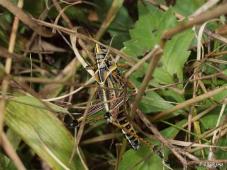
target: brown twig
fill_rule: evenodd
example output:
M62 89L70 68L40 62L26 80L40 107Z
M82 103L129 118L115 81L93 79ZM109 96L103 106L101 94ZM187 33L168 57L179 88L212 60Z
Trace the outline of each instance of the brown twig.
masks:
M152 77L153 72L161 56L163 51L162 50L158 45L156 48L155 46L155 51L153 52L153 56L151 58L150 65L149 63L148 69L144 78L141 86L135 98L134 102L132 106L131 113L130 112L131 117L133 117L137 109L139 102L141 99L146 89L146 88Z
M170 143L163 137L155 126L151 123L150 122L143 113L138 110L137 111L138 115L143 122L146 126L154 135L159 141L172 151L173 154L180 160L183 165L183 166L187 166L187 162L178 152L176 147L175 147Z
M213 9L209 11L207 11L199 15L195 18L194 19L187 22L182 22L177 26L167 31L163 34L162 39L160 45L162 47L164 47L165 42L170 39L175 35L188 29L188 28L192 28L190 27L201 24L211 19L218 17L227 13L227 3L223 4L222 4Z
M156 52L156 49L154 49L146 55L133 66L132 66L130 70L129 69L125 75L126 80L134 71L135 71L143 64L149 59L153 56L154 52Z
M216 5L220 0L210 0L212 1L208 1L196 10L190 17L193 17L191 18L196 17L200 14L206 11Z
M198 120L208 113L214 109L219 105L215 103L216 104L211 105L211 106L200 113L195 116L191 118L192 123L193 122ZM186 124L182 125L182 128L184 128L188 126L188 123L184 123Z
M223 43L227 44L227 38L225 38L225 37L220 35L216 33L214 33L208 30L208 29L204 29L206 30L204 31L207 35L216 39Z
M11 53L5 48L0 46L0 57L8 58L12 58L20 60L20 58L21 60L23 56L15 53Z

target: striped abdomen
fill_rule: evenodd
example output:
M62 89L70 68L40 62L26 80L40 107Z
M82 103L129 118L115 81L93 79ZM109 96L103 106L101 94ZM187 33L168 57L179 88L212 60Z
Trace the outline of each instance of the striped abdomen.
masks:
M123 134L124 134L126 138L129 142L133 148L133 149L137 150L139 147L140 146L138 138L139 138L136 132L133 127L129 122L127 117L125 116L123 112L122 112L118 114L117 120L116 120L119 125L121 126Z

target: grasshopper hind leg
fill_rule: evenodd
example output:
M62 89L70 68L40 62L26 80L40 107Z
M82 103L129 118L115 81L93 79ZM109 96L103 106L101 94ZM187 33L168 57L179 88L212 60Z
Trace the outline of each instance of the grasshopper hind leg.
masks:
M121 127L122 125L122 132L125 136L128 141L131 145L133 149L138 150L140 146L139 138L135 130L128 120L126 116L122 113L118 115L118 122Z
M135 136L131 135L125 134L126 139L128 140L134 150L138 150L140 148L140 144L139 141Z
M107 121L107 122L111 123L116 126L121 128L122 132L125 136L125 137L128 141L132 147L133 149L138 150L140 146L140 143L137 137L137 135L133 127L129 122L127 119L127 117L120 114L120 117L118 114L118 119L114 121L114 119L112 117L110 112L106 112L104 116Z

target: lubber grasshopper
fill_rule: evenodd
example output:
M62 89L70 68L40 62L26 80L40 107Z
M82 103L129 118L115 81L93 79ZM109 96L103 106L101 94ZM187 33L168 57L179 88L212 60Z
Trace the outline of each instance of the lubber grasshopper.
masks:
M117 65L112 56L110 55L108 50L96 44L95 49L96 70L92 69L85 61L80 55L75 45L76 41L75 42L75 37L71 37L71 41L74 52L79 60L83 66L87 71L95 80L99 86L99 90L98 95L100 100L104 103L100 106L92 106L88 110L88 114L90 114L103 110L105 111L105 117L108 122L113 124L121 129L126 138L134 149L139 149L139 141L138 136L132 125L128 120L127 114L130 107L129 101L127 95L127 85L120 74L118 70Z
M97 44L95 49L97 65L98 73L99 85L101 89L99 94L102 99L104 103L104 107L106 112L105 117L107 121L113 124L118 124L120 128L121 127L122 127L122 131L131 145L134 149L138 149L139 147L139 140L138 140L136 132L133 127L130 123L127 118L127 109L130 108L127 97L126 96L127 90L127 86L125 82L120 75L115 62L110 58L108 56L108 51L105 49L101 49L99 45ZM108 102L108 100L112 101L114 102ZM124 96L123 98L121 97Z

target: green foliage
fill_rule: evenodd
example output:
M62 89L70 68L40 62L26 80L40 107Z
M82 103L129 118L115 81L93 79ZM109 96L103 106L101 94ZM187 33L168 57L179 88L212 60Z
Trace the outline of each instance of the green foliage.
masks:
M71 169L78 169L81 165L78 157L74 158L70 164L69 162L73 148L74 144L74 140L70 133L66 130L62 123L51 113L45 105L35 98L30 96L23 96L19 97L15 97L10 100L7 105L6 112L6 122L9 127L17 133L23 140L27 144L44 160L55 169L59 169L60 170L64 169L63 166L67 167ZM53 107L53 103L51 106L52 109L59 108L59 106Z
M0 170L17 170L12 161L6 156L0 152Z
M95 84L90 84L72 96L56 101L65 106L64 108L48 102L42 102L42 98L51 98L66 94L84 85L84 81L88 79L86 70L80 67L77 61L73 65L70 61L75 57L71 49L71 45L66 43L69 39L68 35L60 28L68 26L62 14L63 10L73 26L77 27L79 32L85 36L78 37L76 46L83 57L90 63L88 68L96 69L95 60L93 64L91 58L95 55L93 47L95 43L91 40L103 24L114 0L94 0L90 2L81 1L77 4L73 4L68 1L57 1L62 9L60 13L52 1L46 0L35 1L25 0L22 10L30 16L53 24L56 18L59 17L57 25L61 26L52 38L47 38L37 35L33 37L34 31L21 21L19 22L14 51L21 59L13 57L11 70L9 76L9 87L7 91L9 95L6 106L4 130L8 139L27 169L33 169L35 165L40 166L44 160L53 170L72 169L84 169L77 153L70 163L75 140L62 123L65 114L70 114L66 108L76 113L83 113L90 97L92 105L104 101L98 100L98 89L95 96L91 96L93 88L99 86ZM146 114L147 118L152 120L152 116L156 115L190 99L193 99L194 94L198 96L216 88L226 86L227 67L226 62L227 56L222 52L227 50L223 43L204 33L202 40L204 47L204 58L196 63L196 41L193 30L189 29L174 36L166 41L161 58L154 72L143 97L139 104L139 108ZM206 2L205 0L191 0L177 1L155 0L159 4L154 7L150 1L119 0L120 8L116 16L99 41L112 47L120 49L130 57L138 62L160 42L162 34L172 28L176 27L179 23L175 13L178 12L185 17L184 22L188 22L187 18ZM84 163L91 169L116 169L116 160L120 170L129 169L142 170L163 169L162 160L147 146L141 142L141 148L136 151L131 149L129 144L122 148L122 160L117 160L115 144L122 141L121 129L106 123L105 119L98 121L105 114L103 110L95 114L88 115L79 146ZM209 130L215 130L223 101L227 96L226 90L210 98L202 100L168 115L160 120L153 122L163 136L168 139L174 139L187 142L187 136L191 136L191 142L198 142L197 138L204 134L205 138L201 140L201 144L209 144L213 137L206 134ZM14 17L7 9L0 7L0 47L9 48L9 43ZM149 142L160 147L165 157L176 169L180 166L178 161L173 158L173 153L155 138L148 138L143 134L153 135L135 115L135 130L139 131L138 135L145 138ZM147 71L150 58L131 74L128 81L122 75L121 80L139 88ZM196 125L192 123L191 133L183 126L188 120L188 114L195 116L199 115L213 104L218 104L216 108L202 116ZM1 149L0 154L0 170L12 170L17 169L12 161ZM209 23L205 29L215 32L226 19L223 14L221 21ZM120 72L126 72L132 66L121 56L118 65ZM196 89L192 80L198 63L198 73L202 77L209 76L205 79L201 79ZM227 155L224 149L215 148L215 155L217 159L226 159ZM1 57L0 70L0 79L4 79L5 59ZM21 93L28 94L32 91L40 96L40 100L31 96L11 97ZM219 137L217 145L226 146L226 137ZM129 94L134 93L129 99L129 105L133 103L135 89L128 88ZM122 56L116 50L109 50L114 59L117 55ZM81 120L81 114L71 114L75 120ZM201 151L193 152L198 158L203 159ZM166 11L157 7L161 4L170 8ZM209 153L209 148L203 148L206 158ZM192 168L201 170L206 168L198 166ZM48 80L60 80L55 84ZM17 4L17 0L12 0L13 4ZM225 110L222 119L227 115ZM174 3L172 7L167 3ZM126 67L120 69L121 65ZM32 89L27 90L27 86ZM221 169L226 169L225 165Z
M226 159L227 157L227 152L223 151L223 149L217 149L216 154L217 154L217 158L220 159ZM225 146L223 147L227 146L227 141L225 136L224 138L220 139L217 144L217 145L221 146ZM223 170L225 166L225 169L227 165L225 164L223 168Z
M122 161L121 160L119 169L121 170L126 169L132 169L141 170L158 169L162 170L164 165L163 164L163 159L162 161L158 155L157 157L157 153L153 153L147 146L143 146L137 151L131 149L124 153ZM161 131L161 134L167 138L175 138L181 128L181 126L187 121L185 120L178 122L175 126L171 126ZM161 144L156 141L157 140L153 140L149 141L153 144L155 144L158 146ZM165 151L165 157L168 157L168 155L170 152L167 148Z
M185 16L189 16L190 15L203 4L207 1L203 0L184 0L183 2L179 0L177 0L175 6L174 4L174 9L181 14Z
M154 92L147 92L145 96L143 98L140 104L140 106L145 113L156 112L162 111L166 109L168 109L174 106L170 104L166 101L158 94Z
M10 14L7 12L3 12L2 14L1 12L0 19L0 44L5 46L8 42L8 38L9 39L6 33L7 30L11 29L10 23L12 22L12 18Z
M156 69L155 70L153 75L154 79L153 81L156 83L161 84L170 84L174 82L173 78L169 72L168 74L168 72L165 68L161 67L160 67Z
M153 48L155 44L156 44L160 41L160 37L164 30L165 30L172 27L176 24L176 19L173 14L173 10L169 10L169 11L164 13L160 11L156 8L150 5L148 5L144 6L143 4L139 4L139 19L136 23L134 27L130 32L131 40L128 41L124 43L125 47L123 49L124 52L133 57L140 56L142 55L149 50Z
M224 72L225 75L227 75L227 69L225 69Z
M159 170L163 170L163 166L162 161L159 157L152 153L150 149L146 147L142 147L137 151L131 149L126 152L125 153L121 162L120 163L119 170L131 169L140 170L148 170L152 169Z
M205 116L200 119L201 123L206 131L207 130L217 127L216 126L217 122L220 112L221 108L217 108L219 109L216 109L209 114Z
M164 50L164 54L162 58L163 68L173 77L175 73L181 83L183 80L183 67L187 60L190 54L190 53L188 50L189 47L193 38L193 32L190 30L189 30L175 36L173 39L168 42L167 43Z
M89 22L87 18L88 14L88 10L84 9L79 6L70 6L66 8L65 12L70 19L73 20L77 19L80 22L85 24L89 24ZM57 12L52 11L53 18L54 17L57 15Z
M223 91L222 93L218 93L218 94L214 96L214 100L218 102L222 101L222 100L226 99L227 95L227 90ZM221 87L227 86L227 84L225 84Z
M176 136L182 128L181 126L186 123L186 120L182 120L176 123L176 124L164 129L164 130L161 131L161 134L167 138L171 138L170 139L177 137Z
M124 43L125 47L123 49L124 52L133 57L144 55L148 51L152 49L154 45L159 43L162 33L166 30L175 26L176 24L176 19L174 15L174 11L170 9L166 12L159 11L158 9L148 4L144 5L139 3L139 19L136 23L134 28L130 32L131 40ZM174 37L170 40L167 43L164 50L164 53L161 60L161 66L157 67L153 75L153 79L154 78L150 84L155 86L159 86L159 84L168 84L176 82L182 82L184 77L183 71L184 65L188 59L190 53L188 50L193 38L193 33L190 29ZM166 101L155 92L147 93L143 98L140 106L144 112L155 112L164 110L172 107L173 106ZM139 86L140 86L141 81L137 79L140 79L143 77L146 72L147 65L146 63L132 75L130 79ZM180 97L182 102L183 97L172 93L172 97L176 99Z
M124 43L125 47L123 49L124 52L133 57L144 55L147 51L151 50L154 46L159 43L162 33L166 30L175 26L176 24L176 19L174 15L173 10L170 9L166 12L161 12L156 8L150 5L143 6L145 5L139 3L139 13L140 11L139 19L136 23L134 29L130 30L131 40ZM188 50L189 47L193 38L193 32L189 30L179 34L169 41L167 43L164 50L164 54L162 58L162 66L155 71L154 76L156 82L165 83L172 83L174 79L174 75L176 74L179 81L183 81L183 67L188 58L190 54Z
M50 8L50 6L48 4L48 0L43 0L35 1L25 0L24 3L24 9L33 15L33 16L38 18L41 14L45 8Z

